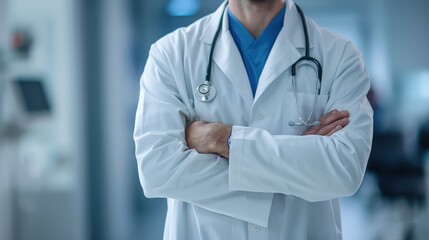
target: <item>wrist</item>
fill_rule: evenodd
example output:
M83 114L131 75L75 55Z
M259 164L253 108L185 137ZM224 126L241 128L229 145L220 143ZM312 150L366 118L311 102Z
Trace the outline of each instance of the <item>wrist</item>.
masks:
M210 132L210 138L212 139L211 143L212 143L210 148L212 152L222 156L224 157L228 157L229 153L228 140L231 134L232 128L231 126L225 124L217 123L212 123L211 129Z

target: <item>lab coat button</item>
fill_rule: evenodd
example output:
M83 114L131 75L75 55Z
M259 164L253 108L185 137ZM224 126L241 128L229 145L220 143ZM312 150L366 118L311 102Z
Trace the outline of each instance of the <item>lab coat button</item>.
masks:
M257 225L254 225L254 229L257 233L258 232L261 230L261 227Z
M264 119L264 114L260 113L256 115L256 119L260 120Z

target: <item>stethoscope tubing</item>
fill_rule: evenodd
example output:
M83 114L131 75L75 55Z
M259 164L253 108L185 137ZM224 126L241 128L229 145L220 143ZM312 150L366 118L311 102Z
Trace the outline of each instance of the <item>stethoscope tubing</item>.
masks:
M299 122L290 121L288 124L291 126L313 126L321 124L318 120L310 123L310 121L314 114L317 103L318 97L320 95L322 76L322 66L318 60L310 56L310 51L308 31L304 13L300 7L296 3L295 5L296 7L301 19L305 40L305 55L296 61L291 67L292 82L297 113L298 113ZM313 104L313 108L311 113L305 121L302 117L301 111L299 107L296 86L296 82L297 64L303 61L309 61L314 63L316 69L318 81L316 84L316 90ZM197 86L195 90L195 94L200 102L211 102L216 96L217 92L216 88L212 85L211 78L211 73L213 58L214 49L221 31L223 19L223 14L219 22L215 35L213 39L209 55L209 61L207 67L205 79L204 83ZM224 7L223 11L224 13L228 5L228 1Z

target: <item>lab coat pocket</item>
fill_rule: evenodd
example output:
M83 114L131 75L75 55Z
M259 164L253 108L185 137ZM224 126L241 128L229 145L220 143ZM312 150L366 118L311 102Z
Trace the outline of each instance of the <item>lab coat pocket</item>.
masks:
M316 94L304 93L296 93L296 97L293 92L287 92L285 95L285 100L283 101L284 109L286 109L283 122L283 132L287 134L300 135L311 127L307 126L290 126L288 122L298 122L307 121L311 123L318 120L323 116L328 99L330 95L318 95L316 100Z

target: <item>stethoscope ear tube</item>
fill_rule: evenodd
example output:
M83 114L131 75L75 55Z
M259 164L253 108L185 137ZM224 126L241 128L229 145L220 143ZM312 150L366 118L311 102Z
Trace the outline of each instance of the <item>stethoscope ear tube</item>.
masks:
M297 64L303 61L309 61L315 64L317 69L317 76L320 83L322 80L322 67L319 61L316 59L310 56L303 56L294 63L291 68L291 75L294 76L296 75L296 68Z

